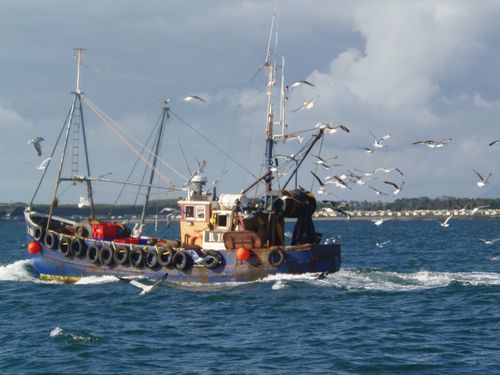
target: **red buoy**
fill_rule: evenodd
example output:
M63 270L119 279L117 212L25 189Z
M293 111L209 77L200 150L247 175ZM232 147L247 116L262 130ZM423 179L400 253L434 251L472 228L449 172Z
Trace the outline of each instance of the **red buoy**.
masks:
M33 241L31 241L28 245L28 247L27 248L29 253L33 255L39 253L42 248L39 242Z
M242 261L246 261L250 256L250 250L244 247L241 247L237 249L236 256L237 260L241 262Z

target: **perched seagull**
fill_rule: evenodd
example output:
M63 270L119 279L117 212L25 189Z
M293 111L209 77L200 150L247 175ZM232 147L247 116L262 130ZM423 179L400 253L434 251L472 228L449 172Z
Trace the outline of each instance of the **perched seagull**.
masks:
M377 196L385 196L389 195L369 185L369 188L373 190Z
M167 278L168 274L167 272L162 278L151 285L147 285L140 282L136 280L132 279L125 278L118 276L116 277L120 280L128 283L142 290L140 294L138 295L144 295L150 292L155 287L161 283Z
M391 242L391 240L388 240L381 243L377 242L375 243L377 244L375 244L377 248L383 248L384 246L385 245Z
M300 136L295 134L285 134L282 140L284 144L285 143L294 140L296 140L300 143L298 144L302 143L303 139L304 138Z
M376 219L371 221L375 224L374 225L378 226L382 225L385 221L391 220L389 219Z
M144 228L144 224L139 225L138 221L137 223L136 221L132 230L132 237L134 237L138 238L142 232L143 228Z
M440 220L440 225L445 228L447 228L449 225L449 220L452 218L453 214L450 214L445 220L441 222Z
M90 205L90 202L88 198L81 196L80 197L78 205L78 208L87 207L91 206Z
M382 148L386 146L384 144L383 146L383 141L389 139L391 136L391 134L387 134L379 138L377 138L370 130L369 132L372 136L374 139L373 147L376 148Z
M315 101L318 97L318 96L316 97L311 99L303 103L303 105L291 111L294 112L301 111L307 109L311 109L314 107L315 103Z
M473 170L477 175L479 177L480 181L477 182L477 186L481 188L489 184L489 180L492 175L492 173L490 173L485 177L483 178L481 174L475 170L473 168Z
M331 123L327 122L327 123L320 122L316 124L315 127L319 129L326 129L325 132L332 134L336 133L339 129L344 131L345 132L350 133L350 131L348 127L344 125L332 126Z
M405 181L401 182L401 184L399 184L399 187L396 183L389 181L384 181L384 183L390 185L394 187L396 189L393 192L394 195L397 195L402 189L405 183Z
M497 144L495 143L500 143L500 140L495 140L491 142L487 145L490 146Z
M479 241L486 245L491 245L500 240L500 238L495 238L497 239L487 240L483 239L479 239Z
M48 158L44 160L38 165L36 167L37 170L41 170L41 171L45 170L48 164L51 159L51 157Z
M206 102L206 100L199 96L195 95L189 95L183 98L183 100L187 102L194 101L192 100L197 100L201 102Z
M444 138L446 139L438 140L439 141L434 140L430 140L413 142L414 145L419 144L425 144L427 147L432 148L440 148L451 142L454 139L450 138Z
M35 138L28 140L27 144L33 144L34 147L37 152L38 156L41 156L42 152L41 146L40 142L44 141L44 138L40 137L35 137Z
M288 86L288 89L292 90L297 87L303 85L307 85L312 87L315 85L305 80L299 80L294 82Z

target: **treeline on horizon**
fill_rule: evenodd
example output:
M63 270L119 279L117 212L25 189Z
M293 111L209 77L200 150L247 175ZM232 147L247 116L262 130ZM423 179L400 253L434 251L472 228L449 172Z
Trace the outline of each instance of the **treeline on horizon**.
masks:
M371 211L386 210L396 211L419 210L451 210L465 208L470 209L480 206L488 206L489 208L496 209L500 208L500 198L460 198L444 196L436 198L423 197L415 198L400 198L392 202L374 201L348 201L348 205L351 210ZM123 205L95 204L95 215L104 216L115 216L138 215L142 212L142 205ZM166 207L178 210L177 199L166 200L151 201L146 214L149 216L159 214L161 210ZM86 216L90 213L88 207L83 208L79 208L74 205L61 205L56 208L54 213L63 216L70 216L75 215ZM9 214L15 216L22 215L27 204L20 202L15 203L0 203L0 215ZM44 212L48 211L49 205L46 204L42 205L33 205L33 210ZM318 208L326 207L324 203L318 198Z

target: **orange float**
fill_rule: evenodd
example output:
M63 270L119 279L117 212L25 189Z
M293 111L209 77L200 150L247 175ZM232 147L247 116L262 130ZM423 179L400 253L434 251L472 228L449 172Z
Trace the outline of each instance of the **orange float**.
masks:
M237 249L236 256L237 260L241 262L244 261L248 260L248 259L250 256L250 250L245 247L241 247Z
M27 248L29 253L33 255L39 253L41 249L41 247L40 243L35 241L31 241L28 245L28 247Z

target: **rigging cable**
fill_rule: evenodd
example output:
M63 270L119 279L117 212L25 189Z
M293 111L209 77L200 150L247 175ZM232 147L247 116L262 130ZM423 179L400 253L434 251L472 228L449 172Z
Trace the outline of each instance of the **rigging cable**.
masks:
M143 148L144 145L142 144L133 137L124 129L115 122L101 110L96 106L86 97L84 97L84 100L87 104L96 114L128 147L148 165L152 168L154 167L150 164L149 164L145 157L140 154L135 147L130 144L125 138L117 129L121 130L124 134L128 136L129 138ZM187 177L165 161L156 155L157 159L166 166L172 171L185 180L187 180ZM170 182L170 181L167 177L160 173L158 173L165 181ZM151 155L156 154L145 146L146 151Z
M212 146L218 151L224 155L228 158L234 163L249 174L250 175L256 179L260 178L256 176L252 173L252 172L222 149L204 135L199 131L192 126L172 111L171 112L173 116L174 116L202 138L208 143Z

